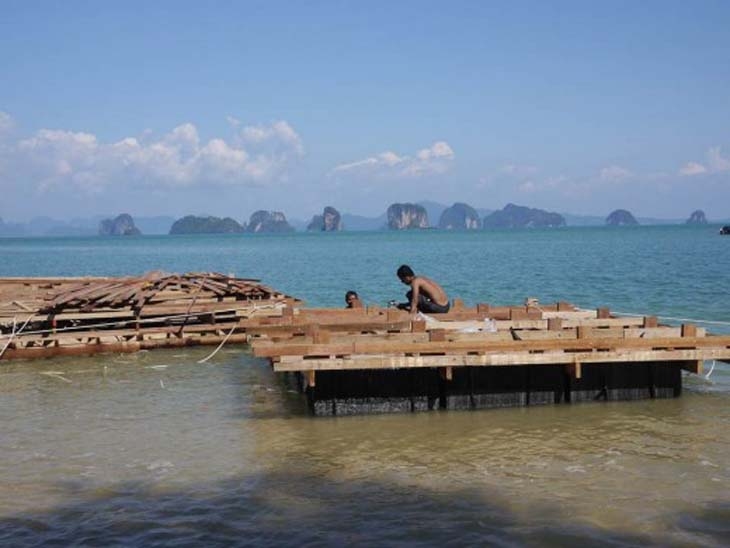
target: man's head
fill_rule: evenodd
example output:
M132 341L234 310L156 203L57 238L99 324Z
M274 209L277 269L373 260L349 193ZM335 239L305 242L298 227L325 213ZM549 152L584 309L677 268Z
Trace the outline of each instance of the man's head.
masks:
M399 267L397 271L397 275L401 282L407 285L410 285L415 277L413 270L409 266L404 264Z
M359 299L359 298L358 294L354 291L350 290L351 291L347 291L345 297L345 301L348 307L352 308L354 305Z

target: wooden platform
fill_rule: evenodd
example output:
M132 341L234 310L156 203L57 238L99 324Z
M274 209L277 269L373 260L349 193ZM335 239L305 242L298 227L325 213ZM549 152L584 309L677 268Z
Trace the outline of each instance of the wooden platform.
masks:
M86 354L196 345L249 343L255 356L269 360L274 371L288 377L306 394L314 414L340 414L449 408L471 408L649 397L675 397L681 393L681 369L701 374L704 360L730 360L730 336L715 336L693 325L661 326L655 317L613 316L608 309L582 310L564 302L546 305L531 301L525 306L495 306L483 303L468 309L457 299L449 313L415 317L399 309L373 307L349 310L304 308L302 302L255 281L211 273L168 274L155 272L139 277L111 278L0 278L0 360Z
M345 414L369 412L411 411L441 408L472 408L597 400L675 397L681 393L681 369L700 374L705 359L730 360L730 336L714 336L693 325L672 326L660 325L655 317L621 317L612 315L608 309L580 310L567 303L527 306L491 306L484 304L469 309L457 302L450 312L414 319L406 312L394 309L328 310L296 310L273 325L248 329L254 355L268 359L275 371L294 374L298 386L306 393L314 414Z

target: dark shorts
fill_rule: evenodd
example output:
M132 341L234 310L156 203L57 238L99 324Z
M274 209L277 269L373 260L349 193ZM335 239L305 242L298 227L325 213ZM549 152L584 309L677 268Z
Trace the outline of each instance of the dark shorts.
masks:
M417 304L417 311L425 313L445 313L449 311L450 307L450 302L444 305L440 305L432 301L427 297L420 293ZM410 301L412 297L412 292L410 291L405 295L409 302L398 305L398 308L405 309L410 309Z

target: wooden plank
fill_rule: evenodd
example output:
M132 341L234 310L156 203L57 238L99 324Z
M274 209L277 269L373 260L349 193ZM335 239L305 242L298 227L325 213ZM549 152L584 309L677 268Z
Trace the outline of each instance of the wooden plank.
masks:
M645 328L625 328L624 333L625 337L630 338L634 338L638 337L645 338L656 338L681 337L681 328L664 326L665 327ZM696 333L696 337L704 337L707 333L705 328L697 328Z
M490 333L468 333L448 332L444 330L435 330L430 332L412 333L408 332L368 334L354 334L328 331L330 343L338 345L342 344L388 342L400 345L405 344L427 342L473 341L481 343L513 340L508 332ZM315 344L314 336L310 332L292 337L279 338L275 337L260 338L250 337L249 343L253 349L270 349L283 348L289 345L310 345Z
M284 358L272 364L275 372L314 370L339 370L417 368L427 367L494 366L575 364L629 362L644 363L649 362L682 361L688 362L711 359L730 359L730 349L695 349L693 350L648 350L633 353L619 352L581 353L576 354L554 353L532 354L527 353L515 354L454 355L434 356L427 355L409 356L379 355L355 356L321 359Z
M418 353L497 352L528 352L567 351L576 352L592 350L610 351L615 349L678 348L730 347L730 336L714 337L647 339L628 339L616 338L571 340L567 339L532 341L497 342L487 341L452 341L432 343L391 343L386 341L333 344L283 344L273 348L254 348L254 355L264 357L292 355L313 356L351 354L408 353Z

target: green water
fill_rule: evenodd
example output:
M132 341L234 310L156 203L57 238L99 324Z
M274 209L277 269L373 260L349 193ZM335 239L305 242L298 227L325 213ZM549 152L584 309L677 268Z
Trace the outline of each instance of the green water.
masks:
M227 346L209 364L197 364L211 349L177 350L0 364L0 542L4 545L411 545L633 545L724 546L730 534L730 368L718 363L709 379L687 376L681 399L479 411L313 419L306 415L302 399L243 347ZM357 289L368 303L382 304L404 292L393 271L403 262L442 282L450 295L469 302L516 303L531 295L543 302L566 300L587 308L609 306L612 310L727 322L730 299L725 288L730 270L730 238L719 237L714 227L643 227L635 229L574 228L556 231L299 234L267 236L28 239L0 239L0 276L128 274L157 269L172 271L217 271L256 278L318 306L342 306L345 289ZM707 324L709 330L729 332L726 324Z

